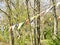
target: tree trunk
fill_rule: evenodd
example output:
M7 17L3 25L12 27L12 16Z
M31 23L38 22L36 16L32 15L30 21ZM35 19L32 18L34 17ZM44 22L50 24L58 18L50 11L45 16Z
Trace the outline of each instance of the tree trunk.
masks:
M10 35L9 33L10 41L10 45L14 45L14 35L12 29L12 27L11 27L13 24L11 18L12 15L10 5L10 0L4 0L6 1L7 11L9 15L8 16L10 28L9 27L9 31Z
M54 35L57 36L58 32L58 23L57 19L56 10L55 0L52 0L53 6L53 10L54 22Z
M37 37L38 45L40 45L40 16L38 16L37 19ZM39 15L40 12L40 0L37 0L37 11Z
M28 4L29 0L26 0L27 12L29 23L29 24L30 29L29 27L30 31L31 34L30 35L31 45L32 45L33 41L32 40L32 33L31 32L32 32L31 28L30 17L29 9L29 5Z
M37 21L38 20L34 19L34 45L37 45L37 39L36 41L37 35L36 36L37 27L36 29ZM34 0L34 9L36 9L36 0ZM35 17L35 12L36 14L35 10L33 12Z

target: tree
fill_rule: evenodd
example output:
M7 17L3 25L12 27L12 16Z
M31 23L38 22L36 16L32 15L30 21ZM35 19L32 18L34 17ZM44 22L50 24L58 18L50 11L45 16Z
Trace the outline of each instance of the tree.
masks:
M56 12L56 4L55 6L56 2L55 4L56 0L52 0L53 6L53 10L54 22L54 35L57 36L58 32L58 24Z
M12 29L12 27L11 27L13 24L11 17L12 15L11 8L9 4L10 4L10 0L5 0L7 8L8 14L9 23L10 27L9 31L10 35L10 45L14 45L14 35Z
M31 32L31 26L30 19L30 15L29 10L30 12L29 7L29 5L28 4L29 0L26 0L27 12L29 23L30 28L29 28ZM31 37L32 34L30 34L31 44L32 45L32 37L31 39L32 35Z
M37 34L36 36L37 27L36 29L37 22L35 18L34 21L34 45L37 45L37 39L36 41L37 37L36 38ZM36 13L35 9L36 11L36 0L34 0L34 11L33 9L34 17Z
M38 16L37 19L37 37L38 45L40 45L40 16ZM37 0L37 11L39 15L40 12L40 0Z

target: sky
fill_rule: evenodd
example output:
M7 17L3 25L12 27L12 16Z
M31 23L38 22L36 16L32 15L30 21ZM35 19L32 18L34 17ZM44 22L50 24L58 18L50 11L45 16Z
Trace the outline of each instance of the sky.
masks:
M0 7L3 11L5 6L2 1L2 4L0 1ZM4 14L0 13L0 20L4 19L3 18L2 14L3 15Z

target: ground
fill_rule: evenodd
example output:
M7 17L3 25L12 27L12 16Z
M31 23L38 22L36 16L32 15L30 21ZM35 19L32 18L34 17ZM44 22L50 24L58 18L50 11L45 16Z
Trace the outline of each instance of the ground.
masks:
M0 42L0 45L9 45L9 44L2 42Z

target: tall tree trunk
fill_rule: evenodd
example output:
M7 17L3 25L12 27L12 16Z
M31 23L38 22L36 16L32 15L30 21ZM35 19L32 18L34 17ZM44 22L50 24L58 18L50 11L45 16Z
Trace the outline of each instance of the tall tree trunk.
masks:
M36 35L37 27L36 29L37 22L35 18L34 21L34 45L37 45L37 42L36 37L37 39ZM34 9L36 8L36 0L34 0ZM34 17L36 12L35 11L35 10L33 11L34 13Z
M29 5L28 4L29 0L26 0L27 12L28 17L29 21L29 28L30 26L29 30L30 28L30 33L32 32L31 29L30 17L29 10ZM32 34L30 34L30 35L31 45L32 45L32 41L33 43L32 38Z
M54 22L54 35L57 36L58 32L58 24L56 12L56 7L55 3L56 5L55 1L57 0L52 0L53 6L53 10Z
M38 45L40 45L40 16L38 16L37 19L37 35ZM40 0L37 0L37 11L39 15L40 12Z
M9 33L10 37L9 35L10 39L10 45L14 45L14 35L12 29L12 27L11 27L13 24L11 18L12 14L10 6L10 0L5 0L6 2L7 9L9 16L8 16L10 28L9 31L10 35Z

